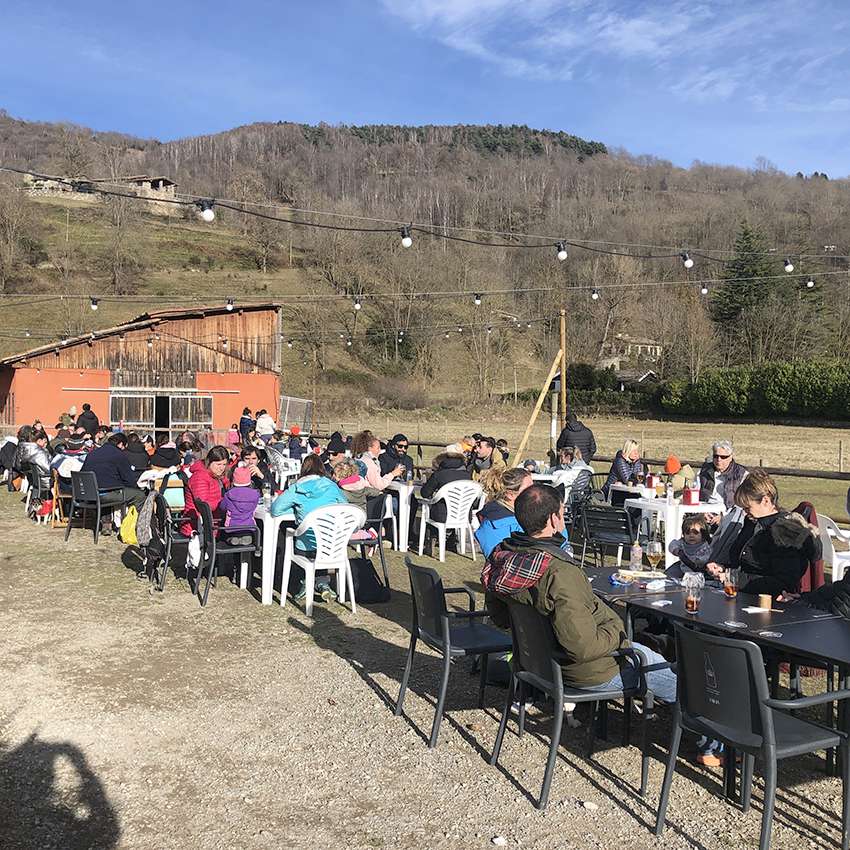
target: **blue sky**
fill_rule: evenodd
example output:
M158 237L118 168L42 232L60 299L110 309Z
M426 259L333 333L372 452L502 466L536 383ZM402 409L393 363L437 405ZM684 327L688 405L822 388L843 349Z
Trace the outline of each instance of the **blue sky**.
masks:
M263 120L341 123L518 123L570 132L639 154L652 154L685 166L695 160L751 166L762 155L786 171L825 171L834 177L849 174L850 126L850 13L838 0L754 0L750 2L637 2L596 0L243 0L240 4L218 0L29 2L4 0L4 49L0 58L0 106L16 117L75 123L166 140Z

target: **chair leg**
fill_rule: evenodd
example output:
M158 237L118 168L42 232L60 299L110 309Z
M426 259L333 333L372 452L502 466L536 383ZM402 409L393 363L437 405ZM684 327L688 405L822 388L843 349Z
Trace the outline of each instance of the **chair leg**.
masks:
M93 535L95 545L97 544L100 531L101 517L101 509L99 500L98 500L96 512L96 518ZM84 516L85 518L85 511Z
M648 718L652 713L654 706L654 699L651 692L646 694L646 696L643 701L643 711L641 725L641 772L639 792L639 797L644 797L647 788L650 756L649 749L649 741Z
M674 723L667 763L658 808L655 830L656 836L660 836L664 830L666 811L669 799L669 794L675 769L682 732L678 710L674 717Z
M777 765L775 751L769 749L765 754L763 767L764 773L764 792L763 811L759 850L768 850L770 842L777 780Z
M842 850L848 850L848 845L850 845L850 747L845 739L841 747L842 778Z
M418 553L420 557L423 556L426 532L427 518L423 507L423 515L420 520L419 539L419 546Z
M401 682L399 694L394 712L395 716L400 716L402 713L404 699L412 666L415 649L417 641L417 637L412 634L410 642L407 660Z
M459 528L455 529L456 537L459 543L460 552L461 556L466 554L466 528Z
M751 802L753 779L755 759L753 755L744 753L743 757L742 776L742 787L741 791L742 795L742 811L745 815L749 811Z
M249 562L246 554L243 553L240 557L240 578L239 583L240 589L244 590L248 589L249 567Z
M389 590L390 586L390 581L386 559L384 553L383 547L378 547L379 560L380 560L386 586Z
M623 701L623 711L624 715L623 720L623 735L622 740L623 746L629 746L631 741L631 731L632 709L633 701L631 697L625 697Z
M443 713L450 672L451 657L448 653L444 655L443 668L437 704L430 738L428 746L431 749L435 748L438 740L438 735Z
M217 574L217 561L210 564L210 566L207 577L207 583L206 583L201 604L202 607L206 607L210 588L215 581Z
M65 542L67 542L69 538L72 526L74 515L77 508L76 503L72 500L70 506L64 538Z
M582 552L580 564L580 568L583 569L585 563L587 548L587 540L586 537L583 541Z
M350 562L346 559L345 579L348 585L349 597L352 614L356 614L356 605L353 581L353 574L350 566Z
M470 537L471 558L474 563L476 559L476 544L474 535L474 531L470 523L467 527Z
M559 746L563 721L563 694L557 694L554 703L554 713L550 744L540 797L536 807L541 810L545 809L548 802L550 788Z
M505 732L516 690L516 680L512 674L509 686L506 700L492 754L489 761L490 765L495 765L497 764Z
M526 697L526 683L520 680L516 692L518 704L518 728L517 735L520 739L523 735L525 730L525 719L526 713L525 709Z
M485 653L481 657L481 666L479 688L479 693L478 708L484 708L484 697L487 679L488 663L489 654Z
M341 567L337 572L337 588L338 600L340 604L344 604L346 595L347 585L347 578L344 571Z
M588 760L592 759L594 753L597 715L599 705L598 701L589 703L590 715L588 719L588 724L586 748L586 757Z
M306 591L305 612L307 616L312 616L314 598L315 584L315 572L312 568L308 567L305 570L305 587Z
M438 524L437 527L438 532L439 554L439 560L442 564L445 562L446 544L446 528L445 524Z

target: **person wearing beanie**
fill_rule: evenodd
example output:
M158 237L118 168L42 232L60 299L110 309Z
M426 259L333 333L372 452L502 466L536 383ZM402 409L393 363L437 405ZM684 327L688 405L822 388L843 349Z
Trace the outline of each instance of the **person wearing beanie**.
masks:
M678 458L674 455L669 455L665 463L664 471L669 475L675 475L682 469L682 465Z
M332 475L334 466L338 463L345 459L345 455L347 448L339 432L335 432L331 437L324 452L321 453L320 458L327 474Z
M289 430L290 437L288 443L289 455L291 459L301 460L306 453L300 439L301 429L297 424L293 424Z
M236 545L250 545L252 541L252 534L238 534L239 531L256 528L254 513L260 500L260 492L252 486L251 473L248 467L236 467L232 474L232 486L224 495L220 504L221 509L225 514L224 529L227 533L227 542Z

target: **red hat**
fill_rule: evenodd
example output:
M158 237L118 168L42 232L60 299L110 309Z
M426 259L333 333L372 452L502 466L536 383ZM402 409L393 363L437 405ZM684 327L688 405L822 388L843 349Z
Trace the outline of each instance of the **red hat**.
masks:
M232 480L233 486L250 486L251 482L251 473L247 467L238 467L233 471Z
M290 434L294 436L296 436L300 435L301 431L300 427L296 424L295 424L290 427Z
M675 475L680 471L682 467L681 463L677 457L673 455L669 455L665 463L665 473Z

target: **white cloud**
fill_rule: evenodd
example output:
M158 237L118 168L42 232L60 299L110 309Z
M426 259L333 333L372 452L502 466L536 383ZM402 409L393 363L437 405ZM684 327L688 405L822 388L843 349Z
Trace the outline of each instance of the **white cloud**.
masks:
M707 103L743 98L760 110L787 108L792 111L843 111L847 50L842 36L848 20L841 0L751 0L744 4L731 0L705 0L701 3L653 0L407 0L402 4L383 0L384 8L423 35L493 67L505 75L533 80L607 80L614 74L630 79L635 87L666 91L672 96Z

